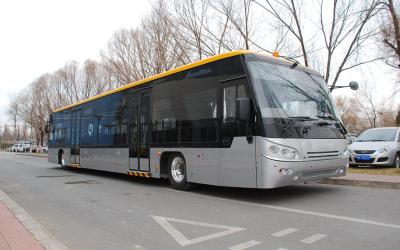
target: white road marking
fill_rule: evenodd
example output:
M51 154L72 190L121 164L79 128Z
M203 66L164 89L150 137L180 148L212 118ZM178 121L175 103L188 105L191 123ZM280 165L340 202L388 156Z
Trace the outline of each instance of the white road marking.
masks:
M328 235L322 234L315 234L311 236L300 241L303 243L310 244L312 244L322 239L323 238L324 238Z
M163 217L154 215L150 215L155 221L175 239L181 246L185 246L190 245L209 240L221 237L245 230L245 228L225 226L225 225L212 224L192 221L173 218ZM172 225L168 222L173 222L186 223L184 224L196 225L206 227L210 227L215 228L224 229L224 231L199 237L193 239L189 239L185 236Z
M246 242L233 246L229 247L230 250L240 250L247 249L251 247L256 245L261 244L261 243L257 241L252 240L247 242Z
M385 223L370 220L351 217L337 215L310 211L298 209L289 208L285 207L271 205L259 204L250 202L233 200L226 198L222 198L214 197L206 195L190 193L185 192L166 188L163 189L172 192L176 192L185 195L189 195L193 197L199 197L211 199L215 200L224 201L241 204L245 205L272 209L281 211L294 213L314 216L345 221L347 221L384 227L400 229L400 225Z
M278 248L280 249L276 249L279 250L289 250L285 248Z
M288 228L271 234L272 236L277 237L282 237L295 232L299 230L295 228Z

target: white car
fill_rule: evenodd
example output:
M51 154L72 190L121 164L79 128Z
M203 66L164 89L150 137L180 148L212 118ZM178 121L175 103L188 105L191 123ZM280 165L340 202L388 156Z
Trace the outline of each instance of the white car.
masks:
M15 144L10 147L10 152L17 152L17 149L19 144Z
M382 128L375 128L366 130L360 134L356 141L349 146L349 166L392 166L400 169L400 128L396 127L384 127Z

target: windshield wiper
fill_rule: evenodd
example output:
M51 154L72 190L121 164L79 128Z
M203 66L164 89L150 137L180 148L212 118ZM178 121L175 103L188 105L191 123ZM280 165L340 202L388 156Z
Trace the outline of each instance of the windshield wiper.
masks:
M336 122L337 118L333 115L331 114L327 114L325 115L318 115L315 117L326 119L335 120Z
M300 120L304 121L313 120L317 120L316 118L309 116L290 116L287 118L294 120Z
M335 125L336 123L336 122L340 124L341 129L339 128L337 129L341 130L342 134L345 135L347 134L347 131L344 125L338 118L331 114L327 113L324 115L317 115L318 118L327 119L334 121L335 121ZM322 124L327 125L328 125L327 122Z

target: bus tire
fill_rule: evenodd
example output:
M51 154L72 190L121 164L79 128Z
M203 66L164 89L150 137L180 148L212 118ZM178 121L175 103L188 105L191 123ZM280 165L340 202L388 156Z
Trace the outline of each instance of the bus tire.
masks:
M188 190L192 188L193 184L187 181L187 178L186 165L184 157L180 154L171 154L168 160L168 177L170 184L174 189L181 190Z
M61 168L65 168L66 167L64 158L64 154L63 150L59 150L58 155L58 163L59 163Z

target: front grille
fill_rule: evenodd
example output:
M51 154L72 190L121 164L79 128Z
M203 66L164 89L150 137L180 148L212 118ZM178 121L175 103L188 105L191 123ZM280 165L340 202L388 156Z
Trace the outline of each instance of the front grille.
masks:
M374 150L355 150L353 151L357 154L372 154L376 151Z
M355 159L355 162L358 163L373 163L375 158L371 158L370 160L361 160Z
M332 157L338 157L340 155L339 151L322 151L318 152L307 152L308 158L313 159L311 158L315 158Z
M319 170L303 172L302 175L304 179L312 178L317 177L330 176L336 174L338 170L336 169L329 169L327 170Z

